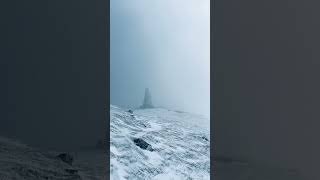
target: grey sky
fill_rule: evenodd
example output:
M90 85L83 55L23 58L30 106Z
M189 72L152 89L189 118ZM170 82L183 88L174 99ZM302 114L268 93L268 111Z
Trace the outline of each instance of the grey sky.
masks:
M155 0L151 1L145 0L111 0L111 69L110 73L111 83L111 103L116 105L129 106L139 106L143 100L144 88L149 87L153 97L153 101L156 106L162 106L170 108L177 109L209 116L210 102L210 68L210 52L209 48L210 40L210 15L209 0Z

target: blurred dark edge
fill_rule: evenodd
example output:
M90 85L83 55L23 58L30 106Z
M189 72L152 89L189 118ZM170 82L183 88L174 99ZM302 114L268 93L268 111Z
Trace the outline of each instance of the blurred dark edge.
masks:
M215 49L215 43L214 38L216 34L215 31L215 22L214 24L215 12L214 10L215 6L215 0L211 0L213 1L210 1L210 179L213 179L215 172L215 165L214 167L215 161L215 147L214 126L214 109L215 107L213 101L214 103L214 80L215 76L214 75Z
M211 108L215 108L211 114L213 127L211 131L213 138L215 152L214 156L225 157L253 162L267 163L275 167L291 169L297 169L302 175L304 179L320 179L319 173L320 149L319 137L320 101L320 85L319 81L320 73L320 43L319 1L306 0L302 1L294 0L290 1L274 0L214 0L214 16L211 22L215 24L211 30L211 51L211 58L214 67L211 71L211 80L214 80L214 92L210 94L213 99Z
M46 149L69 150L94 145L98 139L106 138L109 148L109 115L105 113L104 107L109 104L109 0L97 0L93 1L81 0L47 0L36 0L30 1L18 0L0 1L0 19L1 23L0 36L0 136L16 139L33 146ZM105 160L109 162L108 156Z
M107 107L107 115L106 113L107 120L107 124L106 128L107 136L106 141L107 139L106 147L107 145L107 169L108 167L107 179L110 179L110 1L112 0L105 0L107 1L103 1L107 4L103 7L106 7L107 11L103 11L107 13L106 25L107 31L107 45L107 54L106 52L107 58L106 56L107 64L107 71L106 69L107 75L106 87L107 93L106 99Z

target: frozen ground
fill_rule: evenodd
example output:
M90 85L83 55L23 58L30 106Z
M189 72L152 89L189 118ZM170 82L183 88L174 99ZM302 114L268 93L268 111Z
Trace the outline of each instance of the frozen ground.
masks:
M111 137L110 144L110 150L111 164L110 171L112 180L119 180L126 179L135 180L154 179L159 180L200 179L210 179L210 137L208 128L202 127L203 123L196 123L200 121L206 122L204 117L183 112L171 111L166 109L156 108L152 109L134 110L133 116L128 112L115 106L111 106L110 117L111 115L110 133ZM141 139L150 144L153 150L141 148L135 144L134 139Z
M176 180L194 180L210 179L210 139L208 119L204 117L183 112L169 110L161 108L133 110L133 117L127 110L119 108L115 106L111 106L110 116L111 115L110 133L111 137L110 146L111 165L110 170L112 180ZM267 165L262 163L239 161L222 157L216 157L214 177L213 180L305 180L296 169L281 168ZM153 151L141 148L134 143L135 138L141 138L152 146Z
M76 154L75 160L72 166L55 157L59 152L48 152L39 150L18 142L5 138L0 137L0 180L81 180L98 180L105 179L107 171L106 172L105 155L103 151L94 150L77 152L71 154Z

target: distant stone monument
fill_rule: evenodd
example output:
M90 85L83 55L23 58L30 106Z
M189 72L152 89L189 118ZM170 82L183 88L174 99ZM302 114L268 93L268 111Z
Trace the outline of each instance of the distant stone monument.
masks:
M143 103L141 107L139 107L143 109L150 108L154 108L153 104L152 103L151 94L149 90L149 88L145 88L145 94Z

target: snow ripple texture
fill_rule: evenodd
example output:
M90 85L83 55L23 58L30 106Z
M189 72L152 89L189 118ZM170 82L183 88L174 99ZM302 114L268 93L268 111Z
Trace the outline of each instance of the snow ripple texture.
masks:
M110 110L111 121L110 128L110 154L111 160L110 173L112 180L119 180L128 179L133 180L156 179L176 180L183 179L189 180L194 179L200 180L205 179L210 179L210 142L209 125L207 129L196 125L196 122L209 121L204 117L187 113L158 108L150 109L143 109L135 110L133 115L122 109L111 105ZM150 151L142 149L133 142L134 137L142 139L151 145L154 151Z

